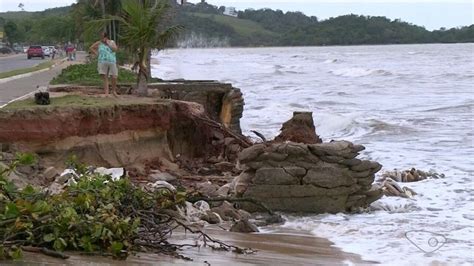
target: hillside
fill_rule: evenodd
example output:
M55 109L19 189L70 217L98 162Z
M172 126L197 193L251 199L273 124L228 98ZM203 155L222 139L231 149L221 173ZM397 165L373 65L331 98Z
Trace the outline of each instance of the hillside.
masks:
M258 34L263 35L276 36L277 34L271 31L265 29L263 26L256 22L250 20L233 17L229 16L212 14L198 13L189 13L189 15L196 16L203 18L207 18L213 20L216 24L221 24L232 27L235 31L238 34L249 37Z
M32 12L26 11L16 11L0 12L0 17L1 17L6 20L19 20L32 18L40 16L59 16L68 15L70 10L71 10L72 6L67 6L63 7L59 7L55 8L47 9L43 11Z
M371 16L362 16L351 14L320 21L315 16L307 16L301 12L284 12L280 10L264 9L256 10L250 9L238 12L238 17L223 16L224 7L217 7L204 2L195 5L177 6L174 11L175 17L170 23L183 25L185 29L178 42L185 42L198 36L199 41L195 44L187 47L197 47L204 46L211 42L218 46L298 46L331 45L384 44L434 43L474 42L474 24L467 27L429 31L422 27L398 20L391 20L385 17ZM93 40L85 39L84 28L85 22L100 16L100 12L90 6L83 6L88 2L83 2L71 6L49 9L39 12L8 12L0 13L0 26L10 30L10 42L47 44L52 43L60 43L77 40L87 43Z

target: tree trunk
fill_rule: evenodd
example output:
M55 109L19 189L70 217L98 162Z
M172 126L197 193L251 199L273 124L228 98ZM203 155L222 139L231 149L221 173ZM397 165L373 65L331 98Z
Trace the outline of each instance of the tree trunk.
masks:
M147 86L148 84L147 79L144 73L140 71L139 70L138 77L138 82L137 91L139 96L144 97L148 96L148 90Z
M148 87L147 89L149 75L148 77L148 71L147 67L148 65L147 61L149 52L149 50L142 46L138 55L138 86L137 91L139 96L148 96Z
M147 75L148 79L151 79L152 75L151 77L151 56L152 54L151 49L147 54L147 59L146 63L147 71Z
M105 8L105 4L104 0L101 0L100 2L102 14L102 18L105 18L106 12ZM104 32L108 32L107 31L108 26L104 26Z

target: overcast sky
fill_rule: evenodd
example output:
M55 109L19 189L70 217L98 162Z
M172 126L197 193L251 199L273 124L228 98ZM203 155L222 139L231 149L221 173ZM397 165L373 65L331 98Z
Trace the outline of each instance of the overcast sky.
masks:
M384 16L394 19L400 18L404 21L423 26L430 30L442 27L449 28L474 24L474 7L473 0L394 0L280 0L207 0L207 2L216 5L234 6L239 10L249 8L253 8L257 9L266 7L274 9L280 9L284 11L300 11L308 15L313 15L321 19L352 13L356 14L376 16ZM19 11L18 4L23 3L26 11L38 11L49 8L68 5L75 2L75 0L0 0L0 12L9 11ZM191 2L200 2L200 0L188 0Z

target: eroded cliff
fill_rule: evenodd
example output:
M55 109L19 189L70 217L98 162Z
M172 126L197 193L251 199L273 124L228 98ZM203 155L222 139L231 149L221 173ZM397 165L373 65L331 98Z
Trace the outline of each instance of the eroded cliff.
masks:
M73 104L42 106L29 106L18 108L8 108L0 110L0 141L4 148L19 151L28 151L36 153L44 160L46 165L62 165L72 153L82 162L89 164L110 167L124 167L156 160L164 160L173 161L178 154L183 158L189 158L219 156L223 149L214 140L216 135L227 138L231 134L216 122L210 119L201 104L167 99L124 97L117 99L103 99L99 97L87 96L98 100L91 105L78 101ZM61 102L60 97L52 101Z

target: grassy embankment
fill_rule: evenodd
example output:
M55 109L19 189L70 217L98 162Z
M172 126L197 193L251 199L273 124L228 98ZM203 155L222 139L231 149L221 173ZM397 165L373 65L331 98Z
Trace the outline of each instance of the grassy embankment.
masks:
M53 61L45 61L47 62L43 62L35 66L27 68L18 69L0 73L0 79L11 77L18 75L24 74L32 72L37 71L44 69L49 68L56 62Z

